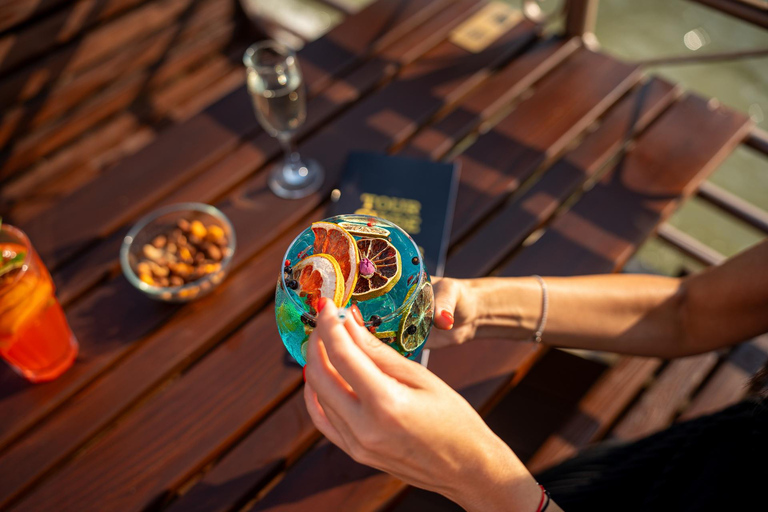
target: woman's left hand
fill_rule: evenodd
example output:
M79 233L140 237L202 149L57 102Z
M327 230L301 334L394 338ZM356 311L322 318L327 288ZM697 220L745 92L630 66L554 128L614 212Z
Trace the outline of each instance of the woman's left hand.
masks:
M387 472L410 484L443 494L469 510L510 510L511 500L534 511L541 494L533 479L510 449L487 426L469 403L426 368L403 357L372 335L349 314L343 324L338 317L338 309L327 299L318 316L316 328L310 337L307 352L305 399L309 413L317 427L325 436L359 462Z

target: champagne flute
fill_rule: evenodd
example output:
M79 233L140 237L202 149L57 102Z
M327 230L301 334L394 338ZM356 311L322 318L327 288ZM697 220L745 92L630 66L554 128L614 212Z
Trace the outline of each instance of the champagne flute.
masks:
M268 182L271 190L280 197L291 199L302 198L318 190L323 182L324 172L321 166L314 160L303 160L297 151L293 136L306 119L306 94L301 73L295 53L284 45L275 41L269 40L251 45L245 52L243 60L247 70L247 85L252 98L257 118L262 127L272 136L279 140L285 153L285 160L271 169Z

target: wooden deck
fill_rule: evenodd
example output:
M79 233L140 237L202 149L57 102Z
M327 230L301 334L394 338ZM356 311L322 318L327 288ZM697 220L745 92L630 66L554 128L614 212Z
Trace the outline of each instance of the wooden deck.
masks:
M82 351L74 367L52 384L31 386L3 366L0 372L0 507L15 511L63 510L376 510L394 502L406 486L391 477L359 465L319 437L303 408L300 369L287 363L275 326L272 299L275 273L286 246L303 226L322 217L348 151L362 149L461 161L462 173L446 274L454 276L509 275L568 275L616 271L746 136L752 125L746 116L642 74L639 68L584 48L578 39L542 39L538 25L524 19L478 54L451 43L450 32L484 6L480 0L379 0L298 53L310 94L308 121L300 133L302 152L321 161L329 177L321 192L302 201L279 200L266 187L266 170L280 154L278 144L258 127L240 73L216 90L221 97L196 115L174 114L147 136L140 150L125 148L112 166L93 171L101 137L123 138L124 105L98 119L112 127L75 140L55 137L55 127L6 147L0 177L18 176L2 191L10 220L26 230L51 272ZM187 200L214 203L232 220L239 242L231 275L212 295L184 307L146 301L119 273L118 249L125 232L138 217L160 205ZM467 346L433 352L429 367L484 413L524 376L544 351L532 344L479 339ZM157 22L139 36L147 45L164 34L174 11L197 2L116 0L109 4ZM49 180L40 153L59 140L58 154L79 161ZM97 59L111 50L89 35L82 59ZM189 113L208 86L204 86L170 109ZM112 96L91 99L118 105ZM120 80L109 87L132 87ZM220 2L202 2L214 10Z

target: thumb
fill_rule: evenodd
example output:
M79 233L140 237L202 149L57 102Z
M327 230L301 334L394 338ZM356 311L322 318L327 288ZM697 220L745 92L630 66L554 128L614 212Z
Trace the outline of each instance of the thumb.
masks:
M438 329L449 330L453 327L455 310L459 298L460 288L458 284L454 279L447 278L443 278L438 280L433 286L435 295L435 311L434 324Z

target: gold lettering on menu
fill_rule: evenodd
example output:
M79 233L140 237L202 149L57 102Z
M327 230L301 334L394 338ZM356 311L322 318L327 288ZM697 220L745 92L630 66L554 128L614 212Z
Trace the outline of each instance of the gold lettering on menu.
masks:
M366 193L362 193L360 197L362 204L361 208L357 209L354 213L357 214L377 216L395 223L407 232L412 235L418 234L421 229L421 204L418 200Z

